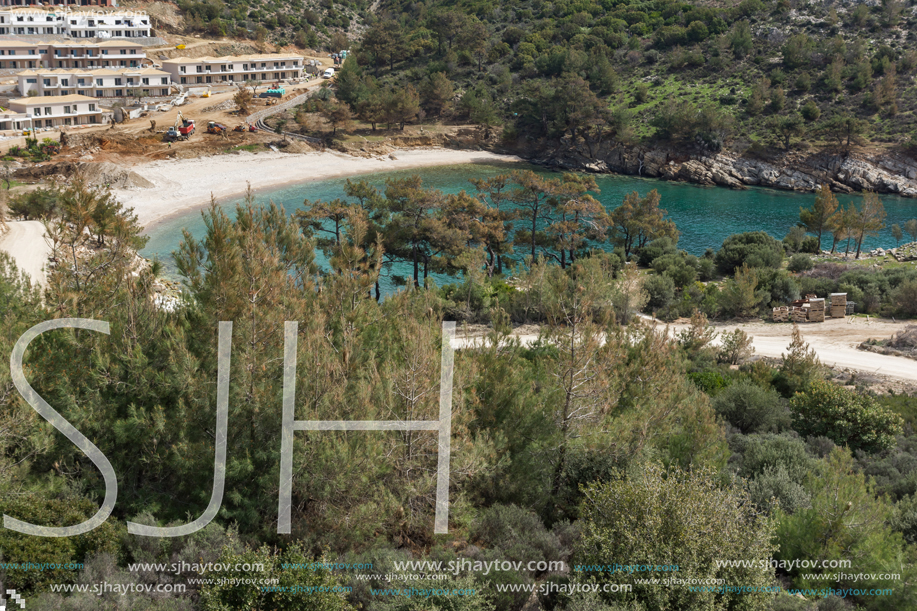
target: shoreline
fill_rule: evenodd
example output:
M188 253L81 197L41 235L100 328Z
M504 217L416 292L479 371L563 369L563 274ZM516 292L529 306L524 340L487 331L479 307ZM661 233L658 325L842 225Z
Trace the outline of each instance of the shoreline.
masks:
M145 233L157 225L177 216L205 208L213 195L218 202L244 195L249 184L256 193L291 185L330 179L426 167L475 163L528 163L519 157L488 152L434 148L417 148L393 150L394 159L387 157L362 158L331 151L303 153L250 153L244 152L185 160L167 160L138 165L129 169L155 185L151 188L113 189L113 194L128 208L133 208Z

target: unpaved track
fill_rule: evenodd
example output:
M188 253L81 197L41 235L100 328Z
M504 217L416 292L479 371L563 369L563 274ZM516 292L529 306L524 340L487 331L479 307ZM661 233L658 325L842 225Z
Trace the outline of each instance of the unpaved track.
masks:
M862 351L855 348L861 343L869 339L887 339L910 323L883 319L865 319L858 316L841 319L828 319L823 323L805 323L799 325L803 338L816 353L822 363L829 366L882 375L913 383L917 382L917 360ZM769 323L759 321L747 323L726 323L713 325L718 333L728 332L738 328L752 336L756 355L777 358L786 353L791 340L793 325L785 323ZM481 339L473 334L456 339L456 347L469 347ZM538 336L532 333L530 326L517 336L525 345L534 342ZM683 320L668 326L673 334L686 328L687 324Z
M8 253L14 260L18 268L28 274L32 280L33 284L37 282L41 286L45 285L46 278L43 269L47 262L51 251L50 245L44 240L45 228L40 221L20 221L18 222L8 222L9 230L0 237L0 250Z

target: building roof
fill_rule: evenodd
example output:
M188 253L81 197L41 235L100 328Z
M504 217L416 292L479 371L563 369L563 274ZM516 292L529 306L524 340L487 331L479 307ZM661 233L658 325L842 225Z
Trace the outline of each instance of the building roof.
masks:
M47 43L31 43L22 41L12 40L5 40L0 43L0 47L37 47L42 46Z
M52 103L65 103L88 102L98 103L99 99L87 96L74 94L63 96L38 96L22 98L8 101L10 105L17 104L26 106L41 105Z
M298 59L303 60L304 56L292 54L254 54L250 55L228 56L217 57L207 56L196 58L188 58L182 57L164 60L163 64L171 63L176 64L196 63L219 62L256 61L269 60L273 61Z

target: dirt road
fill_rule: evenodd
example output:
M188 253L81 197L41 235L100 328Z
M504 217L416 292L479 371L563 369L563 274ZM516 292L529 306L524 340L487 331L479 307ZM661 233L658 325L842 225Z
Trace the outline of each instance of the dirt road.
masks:
M858 350L856 346L869 339L887 339L909 323L882 319L849 317L842 319L828 319L823 323L808 323L800 325L803 338L815 352L823 364L834 367L881 375L912 383L917 382L917 361L901 357L882 355ZM718 333L728 332L738 328L752 336L756 355L777 358L786 352L790 343L793 326L789 324L778 324L758 321L747 323L713 324ZM517 335L524 344L533 343L538 336L531 327L525 327ZM456 339L456 347L472 346L479 332ZM669 326L670 333L676 333L688 326L683 320Z
M18 268L29 275L33 283L37 282L41 286L45 285L46 278L43 268L47 262L51 250L44 238L45 228L40 221L20 221L18 222L8 222L9 230L0 237L0 250L8 253L14 260Z

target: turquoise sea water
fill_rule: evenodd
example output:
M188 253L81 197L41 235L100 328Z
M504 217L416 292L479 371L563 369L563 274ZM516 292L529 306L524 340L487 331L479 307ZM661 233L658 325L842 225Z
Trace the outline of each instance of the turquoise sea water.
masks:
M708 248L718 249L728 235L745 231L764 230L780 240L798 220L800 206L810 206L814 200L814 194L754 188L742 191L614 175L595 176L601 192L596 197L610 209L618 207L627 193L634 191L644 194L656 188L661 196L661 204L681 232L679 247L699 256ZM382 189L387 178L421 175L425 185L448 192L474 191L469 179L490 177L521 166L467 164L366 175L362 177ZM198 210L156 224L148 229L149 242L141 254L149 258L158 257L165 265L167 272L173 270L171 252L177 249L182 237L182 229L186 228L197 237L202 236L205 228ZM331 199L342 196L345 178L305 183L259 194L257 198L259 202L273 201L284 206L288 213L301 208L304 200ZM887 215L886 228L878 238L869 238L863 246L870 248L896 246L889 228L894 223L902 224L912 218L917 218L917 200L890 196L882 196ZM849 201L860 201L860 196L839 195L838 199L843 206ZM229 201L222 204L231 211L237 202Z

